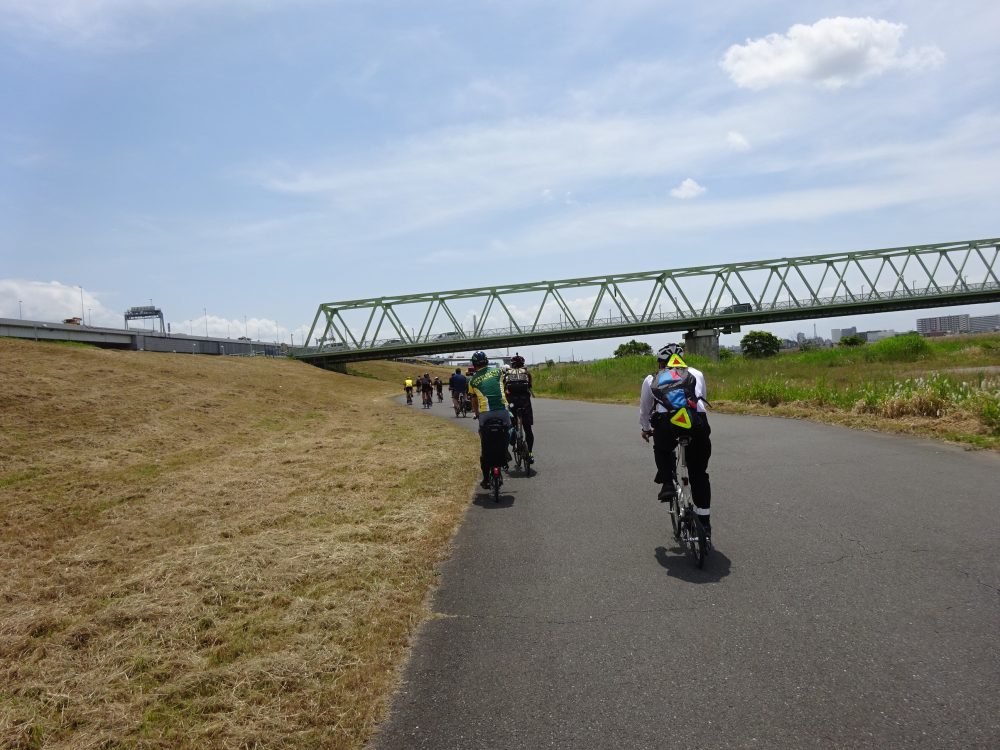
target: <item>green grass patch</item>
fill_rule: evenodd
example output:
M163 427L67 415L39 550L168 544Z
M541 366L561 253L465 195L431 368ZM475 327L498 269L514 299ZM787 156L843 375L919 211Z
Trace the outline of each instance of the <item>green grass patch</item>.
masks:
M790 405L819 413L832 411L897 420L911 417L939 421L942 433L950 422L963 423L963 442L996 444L1000 426L1000 334L928 340L917 335L903 335L869 345L782 353L770 359L747 359L737 355L715 362L694 355L686 358L689 364L706 373L709 402L731 402L769 408ZM534 391L540 396L637 404L642 380L656 369L655 358L638 356L580 364L563 364L533 369Z

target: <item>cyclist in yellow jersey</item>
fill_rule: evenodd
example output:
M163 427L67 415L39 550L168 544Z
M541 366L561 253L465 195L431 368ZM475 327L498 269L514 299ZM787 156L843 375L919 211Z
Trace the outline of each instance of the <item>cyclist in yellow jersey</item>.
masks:
M511 428L511 422L502 381L502 371L496 367L490 367L487 355L480 351L473 354L471 359L475 372L468 380L469 390L473 397L480 425L481 451L480 459L483 478L481 485L484 489L490 488L489 477L490 467L487 460L487 449L506 451L506 436L502 447L487 446L485 442L486 434L483 429L489 420L500 420L507 432Z

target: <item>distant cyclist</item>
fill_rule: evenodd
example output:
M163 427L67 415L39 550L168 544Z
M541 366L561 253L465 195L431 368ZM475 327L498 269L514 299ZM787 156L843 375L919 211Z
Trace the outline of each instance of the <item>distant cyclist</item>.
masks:
M449 385L456 417L458 416L461 408L461 401L467 397L468 389L468 381L465 375L462 374L461 368L456 368L455 372L450 376Z
M684 348L678 343L669 343L657 352L658 372L646 377L641 386L639 419L643 438L647 443L651 435L654 441L654 455L657 471L654 481L662 486L657 495L661 502L669 502L673 499L676 468L675 451L678 435L683 434L691 437L685 453L691 485L692 499L707 536L711 537L710 507L711 503L711 489L707 467L712 451L711 432L705 407L707 396L706 382L702 371L687 366L683 360Z
M490 367L487 355L481 350L472 355L471 361L475 372L469 379L469 389L472 395L480 426L481 448L480 460L483 478L481 484L484 489L490 489L489 473L491 468L487 461L487 449L492 446L486 446L486 434L483 429L489 420L496 419L501 421L505 429L509 430L511 421L501 380L502 372L498 367ZM506 452L506 438L502 449Z
M433 384L431 379L429 373L425 373L420 380L420 388L423 398L423 404L426 406L432 406L433 402Z
M404 379L404 390L406 394L406 398L407 404L412 404L412 400L414 387L414 382L411 378Z
M525 359L516 353L510 363L511 367L504 374L503 379L506 396L515 419L520 422L524 429L526 442L529 453L528 458L529 463L534 463L533 448L534 442L533 427L532 390L532 377L525 367Z
M443 384L439 376L435 376L433 382L439 403L443 401Z

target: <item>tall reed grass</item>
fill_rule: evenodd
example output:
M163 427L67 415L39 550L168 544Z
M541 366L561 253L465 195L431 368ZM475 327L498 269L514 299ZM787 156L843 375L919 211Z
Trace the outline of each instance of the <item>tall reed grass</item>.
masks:
M900 336L863 347L826 349L787 353L765 360L744 359L738 356L717 363L694 355L686 358L689 364L705 372L710 399L772 407L790 404L810 408L897 419L910 416L940 420L972 417L986 434L1000 437L1000 376L993 374L1000 365L1000 334L940 340L929 340L917 335ZM642 379L657 369L654 356L602 360L586 364L560 365L534 370L535 390L537 394L557 397L619 402L637 402Z

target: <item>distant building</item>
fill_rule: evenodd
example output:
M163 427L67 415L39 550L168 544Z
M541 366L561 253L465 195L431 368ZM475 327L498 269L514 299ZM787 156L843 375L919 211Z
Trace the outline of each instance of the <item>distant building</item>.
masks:
M857 331L856 327L849 327L851 328L836 329L832 329L831 334L831 339L835 345L845 336L857 335Z
M965 314L944 317L917 319L917 331L923 335L928 336L955 334L978 333L1000 331L1000 315L976 316L970 316Z
M989 315L987 316L970 317L969 321L971 333L982 333L1000 331L1000 315Z
M944 334L949 333L953 334L970 332L970 317L967 313L962 315L944 316L933 318L925 318L917 320L917 330L921 335Z

